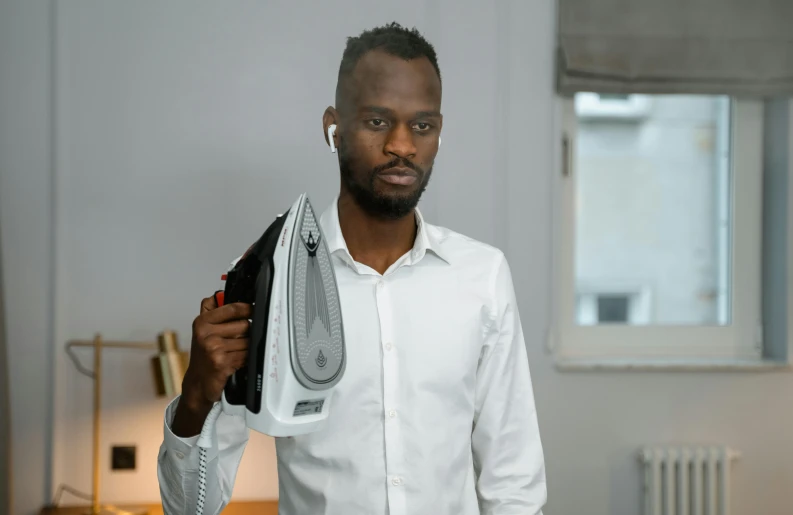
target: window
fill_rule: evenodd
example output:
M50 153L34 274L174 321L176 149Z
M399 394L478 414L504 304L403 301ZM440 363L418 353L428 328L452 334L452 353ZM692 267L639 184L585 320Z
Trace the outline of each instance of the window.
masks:
M584 288L579 283L576 290L576 317L578 325L619 324L639 325L648 323L650 309L649 290L641 288L601 288L594 290Z
M557 354L562 359L648 360L653 358L692 360L757 360L762 357L761 312L762 157L763 103L712 96L654 95L609 95L581 93L563 103L564 143L557 218L556 329L554 341Z
M574 99L576 113L579 119L586 120L602 119L607 120L641 120L647 116L650 110L651 102L651 97L647 95L629 95L586 93L579 93Z
M596 297L597 309L597 323L627 323L630 319L629 314L629 310L631 302L631 296L622 294L600 295Z

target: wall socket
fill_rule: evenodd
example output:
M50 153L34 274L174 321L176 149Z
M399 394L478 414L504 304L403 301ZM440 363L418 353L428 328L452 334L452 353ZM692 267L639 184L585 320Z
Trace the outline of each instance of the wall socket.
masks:
M136 446L113 446L111 454L111 470L135 470L136 466Z

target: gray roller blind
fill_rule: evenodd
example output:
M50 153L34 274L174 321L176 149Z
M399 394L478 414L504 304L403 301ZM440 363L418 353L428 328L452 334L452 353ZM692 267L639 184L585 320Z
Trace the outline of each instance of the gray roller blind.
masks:
M793 94L793 0L558 0L559 10L557 78L558 90L562 93L589 91L612 93L686 93L772 96Z

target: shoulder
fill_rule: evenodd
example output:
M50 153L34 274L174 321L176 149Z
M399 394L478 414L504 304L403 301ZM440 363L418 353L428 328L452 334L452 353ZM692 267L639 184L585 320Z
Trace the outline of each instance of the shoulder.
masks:
M483 284L487 284L490 288L494 288L499 276L505 272L510 273L506 257L502 250L492 245L442 226L427 224L426 228L432 244L437 246L442 255L457 272L464 276L473 276L484 279Z
M449 267L453 272L459 295L464 293L468 298L477 299L488 326L492 328L497 328L508 310L515 308L515 294L511 270L504 252L497 247L444 227L428 225L427 229L433 242L448 259Z

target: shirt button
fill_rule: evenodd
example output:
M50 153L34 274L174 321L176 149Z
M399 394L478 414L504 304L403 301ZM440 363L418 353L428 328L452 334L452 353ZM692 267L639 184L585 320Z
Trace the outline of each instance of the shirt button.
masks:
M376 286L378 290L382 290L383 286L384 286L384 282L381 280L379 280L376 285Z
M395 486L400 486L402 482L400 478L393 478L392 480L392 484Z
M385 348L388 352L389 351L392 349L392 344L389 342L385 344Z
M396 411L394 410L390 410L389 413L389 417L392 418L396 417Z
M184 454L182 452L176 451L175 454L176 457L181 460L182 459L184 458Z

